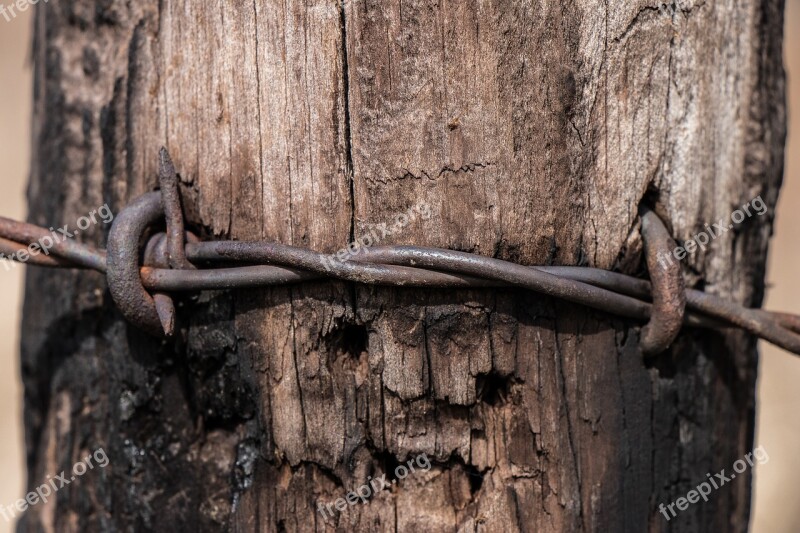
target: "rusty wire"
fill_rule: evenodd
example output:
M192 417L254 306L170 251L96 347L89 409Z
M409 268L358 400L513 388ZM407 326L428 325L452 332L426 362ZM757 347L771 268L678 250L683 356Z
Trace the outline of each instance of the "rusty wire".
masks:
M104 274L117 307L128 321L156 336L172 336L175 328L175 308L171 294L184 291L237 289L291 284L315 280L334 279L369 285L450 289L520 287L643 323L641 342L643 354L656 354L668 349L683 326L716 329L737 327L800 356L800 316L747 308L704 292L685 288L679 263L672 268L661 268L657 262L658 253L669 253L675 245L659 216L646 208L640 212L646 264L651 281L595 268L563 266L524 266L497 259L450 250L412 246L382 246L360 249L360 253L346 262L312 250L269 242L220 241L202 242L186 231L175 169L167 151L162 148L159 164L160 192L145 193L117 214L110 233L107 252L72 240L61 240L50 249L50 255L30 255L29 264L47 267L90 269ZM13 254L50 234L45 228L0 217L0 253ZM139 245L160 219L166 219L166 232L151 234L142 254Z

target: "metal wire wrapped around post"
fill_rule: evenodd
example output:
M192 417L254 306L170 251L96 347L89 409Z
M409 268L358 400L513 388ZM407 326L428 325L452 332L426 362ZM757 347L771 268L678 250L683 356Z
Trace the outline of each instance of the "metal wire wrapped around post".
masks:
M653 355L667 349L683 326L717 329L735 326L800 356L800 316L746 308L716 296L684 287L680 265L665 270L657 264L658 253L667 253L675 246L663 222L653 211L642 209L642 231L646 264L652 281L594 268L565 266L525 266L479 255L443 249L411 246L382 246L364 249L358 256L344 262L315 251L276 243L227 241L200 242L186 231L175 169L167 151L162 149L160 163L161 192L150 192L138 198L116 216L110 233L107 252L73 241L64 241L50 249L51 255L32 255L28 262L36 266L91 269L105 274L111 295L126 320L153 335L170 337L175 331L175 310L170 293L183 291L218 290L280 285L326 279L381 286L438 288L442 289L520 287L646 324L641 333L642 352ZM0 252L12 255L48 233L44 228L0 217ZM152 235L142 255L140 245L148 229L165 217L166 232ZM213 268L216 263L243 264L237 267Z

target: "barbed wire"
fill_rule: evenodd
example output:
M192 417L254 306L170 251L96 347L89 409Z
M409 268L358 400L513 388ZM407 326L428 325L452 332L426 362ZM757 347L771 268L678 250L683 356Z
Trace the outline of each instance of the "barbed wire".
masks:
M48 255L28 254L27 264L43 267L89 269L105 274L113 300L128 321L153 335L171 337L175 330L175 308L171 294L184 291L219 290L274 286L329 279L379 286L451 289L520 287L645 324L639 341L645 355L666 351L683 327L719 329L736 327L800 356L800 316L747 308L706 292L685 288L680 263L659 266L656 258L676 247L663 222L653 211L643 208L641 214L645 258L650 281L596 268L565 266L525 266L476 254L419 246L381 246L360 248L359 254L344 261L309 249L269 242L221 241L202 242L194 235L186 232L176 170L166 150L161 149L159 169L160 191L143 194L119 213L113 222L106 251L69 239L55 241ZM0 217L0 253L19 258L19 252L52 233L43 227ZM143 254L138 245L160 220L166 219L166 230L149 237Z

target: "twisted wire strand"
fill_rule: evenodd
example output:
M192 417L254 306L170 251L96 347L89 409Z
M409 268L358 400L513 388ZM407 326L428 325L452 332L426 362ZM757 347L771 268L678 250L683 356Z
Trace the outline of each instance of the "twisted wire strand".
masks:
M185 247L187 259L194 264L242 263L246 266L181 270L149 265L140 267L139 272L143 285L148 291L162 293L266 287L322 280L330 278L371 285L451 289L522 287L567 300L618 316L645 323L651 316L651 283L646 280L596 268L565 266L523 266L496 259L453 251L412 246L384 246L362 249L358 256L346 262L331 260L330 256L302 248L266 242L217 241L213 242L188 242ZM800 356L800 316L747 308L701 291L687 288L684 326L717 329L734 326L762 338ZM82 243L66 241L69 245L53 247L50 255L31 255L26 264L42 267L88 269L107 275L107 252ZM15 254L49 233L46 229L0 217L0 254ZM164 234L155 234L152 239L158 248L164 245Z

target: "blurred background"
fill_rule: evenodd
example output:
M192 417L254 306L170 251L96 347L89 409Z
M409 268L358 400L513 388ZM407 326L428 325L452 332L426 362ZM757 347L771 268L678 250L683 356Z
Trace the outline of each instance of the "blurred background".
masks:
M32 73L29 65L31 33L31 19L29 10L9 23L0 17L0 80L5 80L0 85L0 159L3 171L2 193L0 197L0 212L3 216L24 220L26 215L25 188L29 163L30 128L32 88L31 81ZM19 366L19 333L24 267L16 266L8 271L0 264L0 337L0 470L4 474L4 482L0 483L0 505L9 506L23 495L25 479L22 422L22 390ZM0 533L12 531L14 524L0 517Z
M761 360L759 377L756 445L763 445L769 455L770 461L756 468L755 495L751 524L753 533L792 533L800 531L800 401L800 358L761 341ZM800 210L794 210L800 198L800 0L787 0L784 51L784 62L788 77L787 94L790 121L784 180L777 209L775 232L770 247L765 308L800 313L800 283L796 275L800 266L800 248L796 232L800 229Z
M762 342L756 446L763 445L769 456L769 462L756 468L755 478L752 531L756 533L794 533L800 530L800 418L800 358ZM26 215L24 194L29 162L31 86L30 51L31 11L26 11L11 22L0 21L0 79L6 81L0 84L0 160L3 164L3 192L0 196L0 214L23 220ZM766 308L800 313L800 284L794 276L800 266L800 250L794 234L800 227L800 208L796 212L792 207L800 198L800 0L787 0L785 51L785 63L789 80L788 93L791 123L786 156L787 163L784 183L777 211L775 232L770 251ZM0 483L0 505L8 506L23 495L25 478L22 425L22 392L19 376L18 354L20 309L24 268L17 266L8 271L0 264L0 379L0 472L4 473L4 482ZM0 518L0 533L13 531L13 524Z

